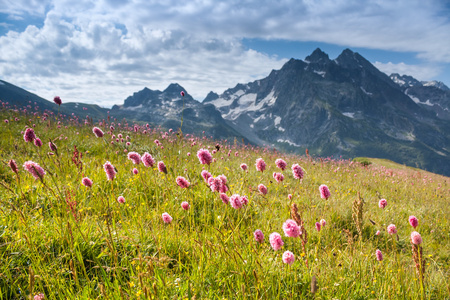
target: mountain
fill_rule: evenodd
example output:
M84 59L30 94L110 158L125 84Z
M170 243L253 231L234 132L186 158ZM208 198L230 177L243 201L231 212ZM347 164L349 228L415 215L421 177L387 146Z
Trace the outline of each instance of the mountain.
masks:
M102 119L107 117L107 112L108 110L96 105L81 103L65 103L63 98L63 104L60 108L52 101L47 100L5 81L0 80L0 100L4 102L8 102L11 106L19 109L24 108L28 110L34 109L36 108L42 111L47 110L58 114L58 109L61 114L70 115L74 114L82 118L88 115L97 119Z
M401 76L395 73L390 75L390 77L394 82L398 84L402 91L416 103L426 109L436 114L436 117L445 120L450 120L450 90L444 83L437 81L419 81L410 76L404 75Z
M450 125L448 121L436 117L435 113L416 103L405 93L405 89L396 84L390 77L380 71L362 56L348 49L344 50L336 59L332 60L321 49L317 49L304 60L291 59L279 70L273 70L268 77L245 84L239 84L220 95L207 97L202 103L213 105L221 112L222 116L251 141L258 144L265 144L297 152L304 152L307 147L310 153L322 156L341 156L345 157L366 156L386 158L402 163L444 174L450 174Z
M228 125L228 122L223 119L219 111L212 105L205 105L194 99L189 95L183 87L176 83L172 83L163 91L153 90L146 88L126 98L123 105L116 105L112 107L111 112L115 116L150 123L156 125L161 125L165 128L171 128L176 129L180 128L181 122L181 117L183 117L182 131L185 133L193 133L201 136L203 131L217 139L235 138L246 140L239 132ZM185 93L184 97L181 96L181 92Z

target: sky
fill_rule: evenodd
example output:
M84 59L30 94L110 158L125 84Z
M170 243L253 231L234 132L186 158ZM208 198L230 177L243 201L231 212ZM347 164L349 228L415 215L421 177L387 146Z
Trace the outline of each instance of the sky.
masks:
M410 75L419 80L440 80L450 87L450 0L296 0L226 0L222 1L202 0L167 0L163 1L147 0L0 0L0 78L49 100L58 94L64 102L83 102L108 107L122 103L127 97L144 88L163 90L171 83L178 83L197 100L203 100L210 90L219 94L239 83L245 83L266 77L272 69L280 69L289 58L303 59L319 47L334 60L346 47L362 55L386 74L396 73Z

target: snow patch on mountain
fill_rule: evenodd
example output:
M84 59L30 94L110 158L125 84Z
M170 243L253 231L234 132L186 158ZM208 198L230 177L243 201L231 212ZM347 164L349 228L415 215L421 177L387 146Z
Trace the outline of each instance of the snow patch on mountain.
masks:
M355 113L349 112L348 112L341 113L345 116L353 119L356 117L354 117Z
M287 143L292 146L298 147L302 147L301 146L295 143L291 142L292 141L285 139L287 140L279 139L278 138L277 142L282 143Z

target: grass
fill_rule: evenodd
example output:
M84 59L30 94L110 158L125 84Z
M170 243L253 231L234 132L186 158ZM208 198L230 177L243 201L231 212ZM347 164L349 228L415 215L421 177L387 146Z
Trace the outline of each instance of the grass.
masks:
M314 299L444 299L449 297L450 258L449 235L449 178L397 165L383 160L369 159L372 164L365 166L357 162L289 155L270 149L210 140L206 137L182 136L161 129L129 124L123 120L113 122L114 130L109 132L111 123L99 125L74 117L58 118L62 123L58 126L53 115L34 114L5 108L1 112L1 122L0 139L0 299L27 299L42 292L49 299ZM204 168L214 176L224 174L227 178L228 194L246 195L249 202L238 210L222 202L217 192L212 192L200 174ZM410 241L411 227L408 222L409 215L414 215L420 220L416 230L421 234L425 269L423 285L416 271ZM302 247L302 239L286 237L281 226L291 217L290 210L293 203L297 203L308 241ZM126 156L131 151L151 154L156 161L163 161L167 167L167 174L158 171L156 165L149 167L134 164ZM37 163L47 171L42 180L36 179L21 166L29 159ZM208 165L201 165L195 153L201 148L216 150L216 144L220 150L213 154L216 161ZM45 144L40 148L23 140L23 133L28 125ZM275 252L268 241L271 232L281 233L284 243L283 248ZM102 166L109 160L118 172L114 180L108 181ZM302 181L294 179L289 166L298 163L306 173ZM291 265L283 264L282 255L287 249L295 254L295 262ZM332 196L326 200L320 197L319 187L326 183ZM177 176L183 176L191 183L188 189L181 189L176 182ZM256 159L262 157L268 168L259 173L254 166ZM260 228L266 237L261 245L254 240L253 232ZM273 163L279 158L286 160L288 168L282 171ZM388 224L395 224L399 234L391 236L385 231ZM278 184L272 176L272 172L282 172L286 178ZM81 185L82 177L89 177L93 182L92 189ZM19 166L19 173L12 172L8 163L13 158ZM170 224L163 223L161 216L165 211L174 218ZM99 139L91 131L96 125L106 133ZM48 145L51 139L59 149L51 156ZM269 190L263 197L257 189L262 182ZM318 232L314 226L323 218L327 224ZM387 206L384 210L377 206L381 198L387 199ZM378 262L374 253L379 248L385 258ZM180 206L184 200L191 205L186 212ZM239 168L242 162L249 166L248 173ZM127 199L123 205L117 201L119 195ZM311 291L313 276L318 286ZM116 140L121 133L125 141ZM160 140L161 146L154 144L155 139ZM138 175L132 173L133 168L138 169Z

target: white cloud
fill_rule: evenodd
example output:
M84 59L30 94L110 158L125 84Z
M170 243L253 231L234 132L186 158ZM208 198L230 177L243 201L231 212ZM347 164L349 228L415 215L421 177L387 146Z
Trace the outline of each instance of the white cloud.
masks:
M241 38L283 39L302 41L315 41L353 47L415 52L425 63L415 71L412 66L377 63L380 69L405 69L405 73L414 75L422 72L418 78L432 77L440 68L428 67L431 62L450 63L450 45L448 41L450 29L449 11L441 1L340 0L305 1L287 0L274 1L264 0L226 0L222 1L204 0L185 1L169 0L165 1L147 0L44 0L3 0L0 11L11 18L26 19L27 15L41 16L45 24L41 27L30 25L22 32L10 31L0 39L0 77L14 84L25 87L42 96L50 98L56 94L68 100L93 102L108 105L122 102L128 95L146 86L152 89L164 89L170 82L177 82L185 87L195 98L202 99L210 89L220 93L226 88L266 76L271 70L280 68L285 61L242 48ZM3 26L8 26L9 20L0 20Z
M397 73L401 75L409 75L419 80L427 81L432 80L438 75L440 74L441 70L440 66L428 65L409 65L402 62L396 64L391 62L385 63L377 62L373 63L379 70L389 75L393 73Z

